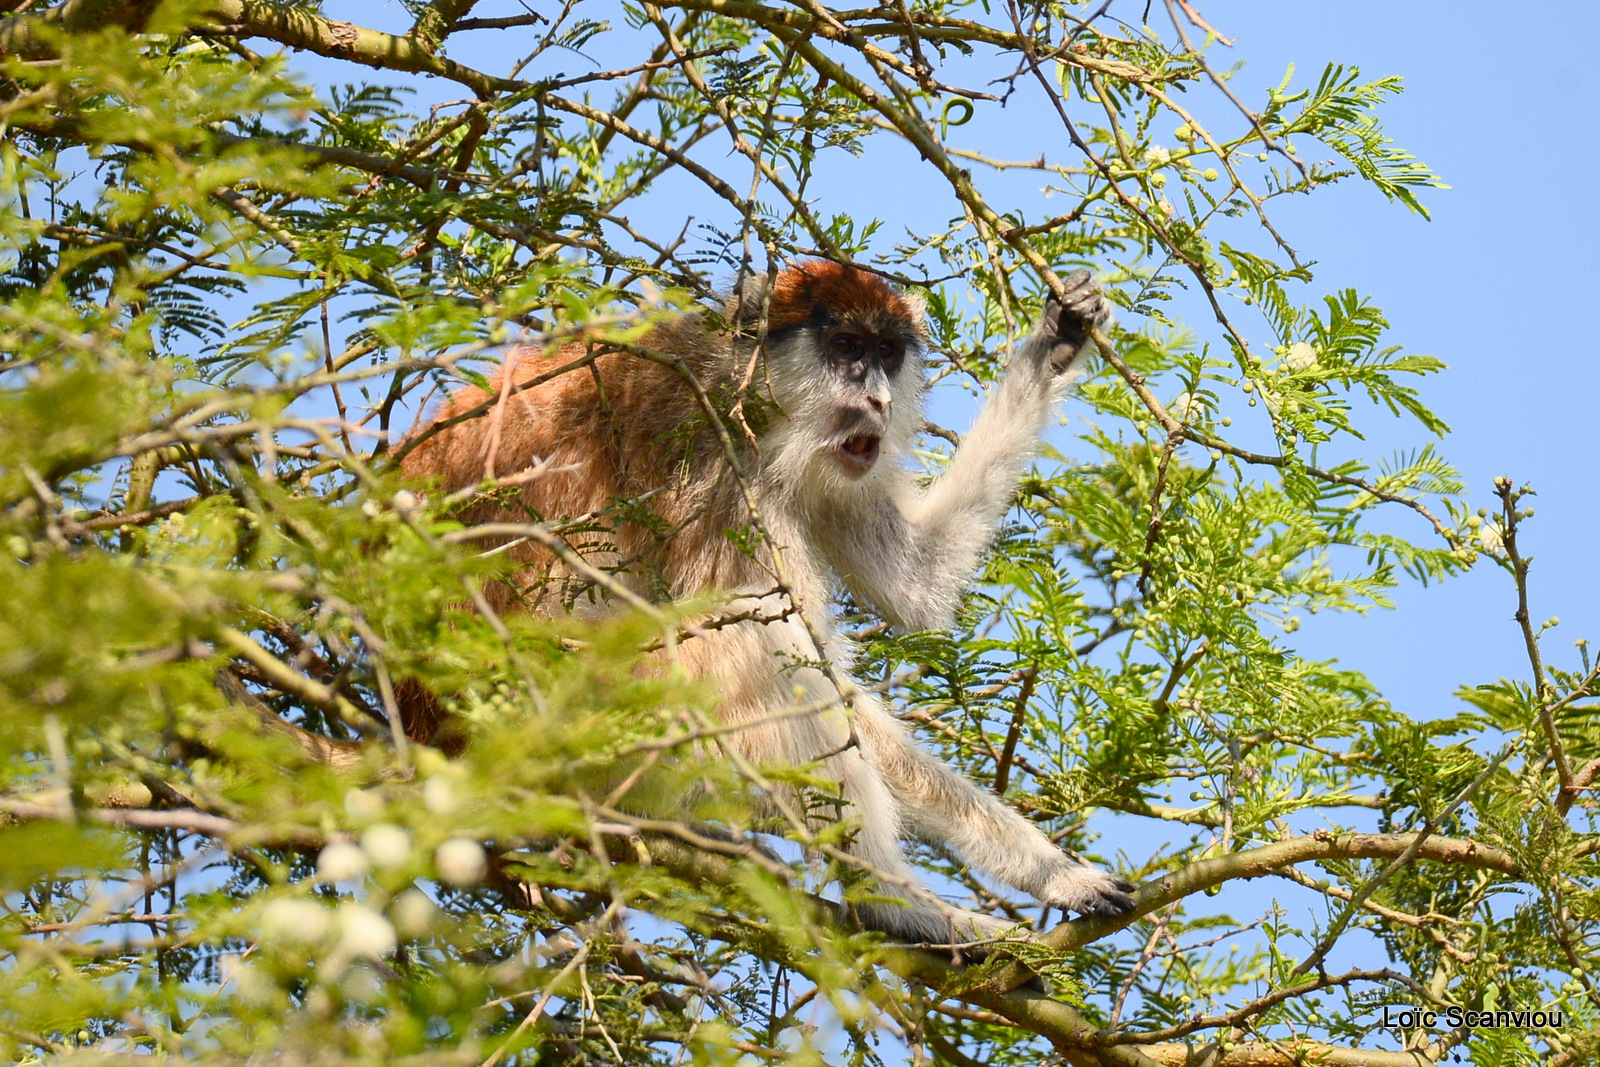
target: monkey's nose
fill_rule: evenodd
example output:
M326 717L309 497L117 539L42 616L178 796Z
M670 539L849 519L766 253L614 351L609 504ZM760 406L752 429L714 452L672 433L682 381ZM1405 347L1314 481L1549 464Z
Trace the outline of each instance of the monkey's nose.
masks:
M866 398L869 406L876 414L882 415L886 415L892 403L892 398L870 395Z

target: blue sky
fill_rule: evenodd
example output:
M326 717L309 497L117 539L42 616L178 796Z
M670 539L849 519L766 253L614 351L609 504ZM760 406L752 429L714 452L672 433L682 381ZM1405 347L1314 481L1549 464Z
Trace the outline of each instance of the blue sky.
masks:
M1600 639L1600 567L1591 542L1600 517L1592 423L1600 384L1593 305L1600 155L1588 121L1600 99L1592 43L1600 32L1600 7L1573 3L1537 4L1515 10L1486 3L1283 3L1213 0L1202 8L1208 20L1237 44L1217 51L1249 63L1234 83L1247 101L1297 62L1297 79L1314 76L1324 60L1357 65L1365 75L1402 74L1407 91L1381 112L1390 137L1434 168L1453 188L1425 191L1430 223L1356 184L1278 203L1277 220L1290 242L1316 260L1316 289L1356 286L1386 311L1394 343L1442 358L1451 369L1425 384L1425 395L1454 430L1442 447L1467 479L1475 506L1492 504L1491 480L1502 473L1536 488L1535 517L1523 528L1523 549L1534 556L1530 598L1533 618L1561 617L1561 626L1546 635L1546 658L1572 667L1578 637ZM1305 655L1334 656L1367 672L1402 711L1427 718L1458 706L1449 694L1458 686L1529 674L1513 613L1515 594L1505 572L1482 562L1467 577L1423 590L1412 583L1397 591L1398 609L1362 617L1318 616L1294 637ZM1392 443L1374 436L1372 455Z

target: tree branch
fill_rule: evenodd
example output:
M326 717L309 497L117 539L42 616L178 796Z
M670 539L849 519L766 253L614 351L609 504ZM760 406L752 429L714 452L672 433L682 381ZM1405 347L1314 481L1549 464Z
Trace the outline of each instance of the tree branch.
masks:
M1040 943L1065 954L1098 940L1171 903L1229 881L1259 877L1298 863L1326 860L1371 859L1397 859L1415 847L1414 858L1493 871L1514 878L1522 878L1522 871L1507 852L1466 839L1406 833L1388 834L1342 834L1320 831L1251 849L1203 859L1145 883L1134 893L1135 907L1126 915L1114 918L1088 917L1065 922L1036 938ZM989 986L1005 990L1016 989L1034 977L1023 966L1015 965L995 973Z
M28 59L47 59L56 56L54 37L61 33L74 34L91 32L117 26L133 31L141 29L159 4L159 0L69 0L59 6L34 14L16 16L0 20L0 56L18 56Z
M498 91L515 91L521 86L513 80L493 77L437 55L427 43L409 36L398 36L341 21L324 18L309 11L260 0L212 0L211 14L242 38L263 37L295 49L379 69L434 75L466 85L481 96Z

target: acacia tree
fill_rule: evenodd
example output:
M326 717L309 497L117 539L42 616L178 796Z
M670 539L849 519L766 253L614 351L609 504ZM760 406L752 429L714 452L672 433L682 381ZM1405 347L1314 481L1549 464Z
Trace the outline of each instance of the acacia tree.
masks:
M213 1060L535 1063L1366 1064L1581 1062L1597 1048L1595 821L1585 793L1600 763L1592 665L1544 663L1519 538L1524 489L1497 482L1493 512L1471 513L1431 443L1382 463L1360 460L1358 426L1398 416L1426 440L1444 427L1409 383L1441 364L1385 343L1383 315L1359 292L1324 293L1270 215L1276 198L1355 180L1418 213L1431 172L1385 139L1374 110L1400 83L1335 66L1246 102L1210 57L1227 42L1188 4L912 2L847 11L815 1L678 0L477 10L471 0L362 9L388 29L275 0L19 0L1 22L0 591L0 1049L21 1062L158 1054ZM717 283L804 256L859 262L927 295L936 381L982 391L1061 273L1092 265L1123 312L1081 397L1089 428L1030 475L955 633L896 634L847 601L864 675L931 744L1051 832L1142 883L1132 915L1020 927L977 965L856 929L846 905L872 886L838 847L852 828L765 820L747 799L779 779L827 799L806 768L737 768L718 758L714 696L640 659L718 622L717 605L636 604L597 622L494 614L481 592L511 566L455 514L511 484L428 498L395 474L428 396L484 377L508 342L636 347L653 321L714 303ZM1289 639L1301 610L1366 610L1404 575L1431 581L1486 562L1506 570L1528 654L1528 675L1463 689L1459 715L1421 719L1389 705L1358 672L1298 657ZM952 221L935 233L829 211L826 170L906 141ZM1378 1004L1560 1010L1561 1025L1381 1030ZM602 516L529 518L516 533L581 561L619 518L648 522L649 500L619 500ZM406 742L394 709L408 679L426 683L453 711L451 753ZM1039 125L1040 158L1009 162L972 147L1002 105ZM932 852L924 862L963 903L1022 922L1021 907ZM1174 840L1148 853L1097 851L1097 831L1157 822ZM1001 202L994 176L1024 167L1054 193L1050 201ZM751 376L714 415L736 443ZM959 436L930 423L922 455L935 471ZM590 568L591 597L621 590L616 572ZM755 521L727 535L771 554ZM1202 314L1175 322L1180 290Z

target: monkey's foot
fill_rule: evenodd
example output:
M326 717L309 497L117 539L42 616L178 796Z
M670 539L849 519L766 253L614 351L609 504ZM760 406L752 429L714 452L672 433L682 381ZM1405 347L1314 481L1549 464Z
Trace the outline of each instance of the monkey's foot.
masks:
M1053 874L1037 898L1043 903L1086 916L1120 916L1132 910L1135 904L1131 894L1136 886L1120 876L1083 863L1074 862Z

